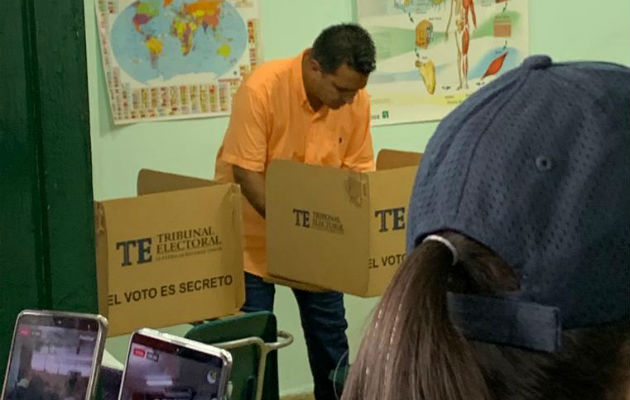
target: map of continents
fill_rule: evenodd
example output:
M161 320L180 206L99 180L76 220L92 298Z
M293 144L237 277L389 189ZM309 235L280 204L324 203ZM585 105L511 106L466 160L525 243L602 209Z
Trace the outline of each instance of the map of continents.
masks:
M114 55L122 69L134 79L143 83L157 79L167 80L183 74L198 73L214 73L218 78L236 66L247 46L247 29L245 23L233 5L224 0L139 0L130 5L120 13L111 30L111 39Z

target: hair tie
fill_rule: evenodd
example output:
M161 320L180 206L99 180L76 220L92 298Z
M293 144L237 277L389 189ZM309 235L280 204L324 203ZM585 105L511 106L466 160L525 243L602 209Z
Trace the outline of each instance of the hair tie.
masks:
M441 243L447 247L450 251L452 255L453 260L452 265L455 265L458 261L458 253L455 247L450 241L443 237L438 235L429 235L423 239L422 243L429 241L436 241Z

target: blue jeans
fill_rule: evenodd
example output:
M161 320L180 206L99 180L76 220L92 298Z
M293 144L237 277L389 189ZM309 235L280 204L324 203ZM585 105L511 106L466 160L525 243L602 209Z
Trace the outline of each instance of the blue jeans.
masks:
M337 367L341 368L348 365L348 343L346 333L347 325L343 300L343 294L338 292L310 292L296 289L292 289L298 304L302 326L307 347L309 362L314 382L314 392L316 400L336 400L335 389L328 375ZM274 285L263 281L260 277L245 272L246 294L246 300L242 310L246 312L266 310L273 312L275 289ZM337 389L337 395L341 397L340 389Z

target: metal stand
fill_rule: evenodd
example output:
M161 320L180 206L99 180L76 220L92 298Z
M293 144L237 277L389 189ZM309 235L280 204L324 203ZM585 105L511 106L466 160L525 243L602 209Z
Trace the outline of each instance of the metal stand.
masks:
M250 337L229 341L217 343L212 343L212 345L226 350L230 350L252 345L254 345L258 348L260 357L258 365L255 400L262 400L262 393L267 355L271 352L287 346L293 343L294 338L290 333L279 330L277 334L279 341L269 343L265 342L259 337Z

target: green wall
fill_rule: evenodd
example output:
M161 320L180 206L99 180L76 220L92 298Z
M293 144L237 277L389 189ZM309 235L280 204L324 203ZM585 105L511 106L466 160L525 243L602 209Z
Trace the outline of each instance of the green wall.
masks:
M138 124L114 128L109 112L105 83L101 67L92 0L85 0L88 68L94 192L95 199L100 200L134 195L136 174L140 168L151 168L203 177L212 177L215 156L227 124L227 118L221 118ZM598 59L630 65L630 0L611 0L604 2L565 0L531 0L530 5L530 53L548 53L556 60ZM266 59L289 57L308 47L317 34L327 25L352 20L353 2L346 0L260 0L262 5L262 33ZM276 311L280 328L292 332L296 337L296 343L280 352L280 384L282 393L299 392L309 389L311 380L295 302L289 290L280 287L276 300ZM375 150L390 148L419 151L423 150L437 123L423 123L373 128ZM361 333L375 300L346 296L351 351L354 355L361 337ZM123 339L111 341L108 346L116 354L121 354Z

